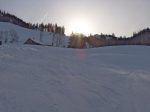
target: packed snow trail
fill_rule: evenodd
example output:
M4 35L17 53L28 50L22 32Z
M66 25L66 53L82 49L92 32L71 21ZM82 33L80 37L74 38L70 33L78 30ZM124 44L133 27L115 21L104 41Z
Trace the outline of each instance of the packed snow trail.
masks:
M129 46L107 47L91 49L72 49L60 48L48 47L17 45L12 46L8 45L3 45L5 46L0 46L0 112L149 112L150 110L150 59L149 61L150 53L150 47L142 46Z

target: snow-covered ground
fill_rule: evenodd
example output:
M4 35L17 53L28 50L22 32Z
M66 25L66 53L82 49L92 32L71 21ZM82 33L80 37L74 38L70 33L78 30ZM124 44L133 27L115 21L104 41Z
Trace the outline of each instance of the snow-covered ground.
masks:
M150 112L150 47L146 46L128 46L108 47L89 49L68 49L64 48L44 47L38 46L16 45L4 45L0 47L0 112Z
M24 44L26 40L30 38L31 39L35 40L37 42L41 43L45 45L51 45L59 47L68 47L69 39L67 36L54 33L46 32L42 32L38 31L25 28L21 27L20 26L5 22L0 22L0 42L1 40L3 44L4 44L8 43L7 44L12 40L14 34L15 32L15 34L18 38L17 43L20 44ZM4 42L7 40L8 42Z

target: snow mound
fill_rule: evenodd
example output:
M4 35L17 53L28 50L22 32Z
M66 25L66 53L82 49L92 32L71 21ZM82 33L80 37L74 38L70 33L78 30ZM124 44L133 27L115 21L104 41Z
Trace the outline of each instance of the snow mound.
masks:
M37 46L21 45L16 45L12 46L4 45L0 47L0 112L150 112L150 68L150 59L149 61L150 53L150 47L144 46L125 46L109 47L90 49L72 49L58 48Z

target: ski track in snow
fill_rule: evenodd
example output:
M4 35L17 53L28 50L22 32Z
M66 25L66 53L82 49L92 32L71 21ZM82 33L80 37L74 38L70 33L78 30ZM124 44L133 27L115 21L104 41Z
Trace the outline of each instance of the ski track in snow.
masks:
M150 48L145 46L126 46L108 47L92 49L70 49L50 47L31 46L25 45L5 45L0 47L0 112L150 112L150 68L150 62L149 58L150 54Z

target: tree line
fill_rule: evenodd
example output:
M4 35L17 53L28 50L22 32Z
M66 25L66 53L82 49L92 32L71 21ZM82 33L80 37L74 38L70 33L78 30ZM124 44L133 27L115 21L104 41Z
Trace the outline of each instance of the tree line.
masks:
M108 46L123 45L150 45L150 30L149 28L145 28L147 29L144 29L136 33L133 33L133 36L129 37L124 37L126 36L122 37L123 36L119 37L116 37L114 33L112 34L99 34L86 36L84 34L76 33L72 33L70 36L70 40L69 47L74 48L79 48L96 47Z
M2 11L0 9L0 22L9 22L20 26L25 28L41 31L52 32L54 33L65 34L65 30L64 26L58 26L57 24L47 23L49 24L39 23L41 24L37 23L36 24L28 23L26 22L12 14L6 13L8 12Z

